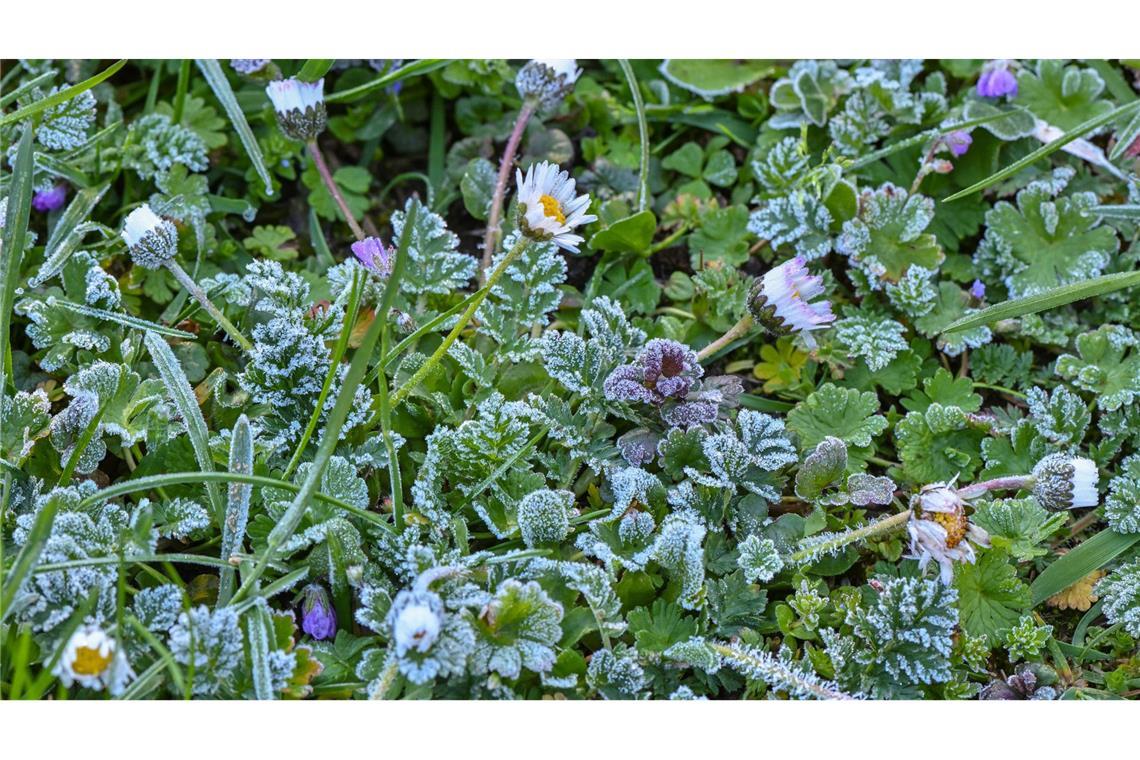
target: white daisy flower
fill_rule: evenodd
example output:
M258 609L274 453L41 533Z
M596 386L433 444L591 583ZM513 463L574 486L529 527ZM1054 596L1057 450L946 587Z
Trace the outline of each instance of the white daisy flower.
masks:
M1052 454L1041 459L1033 469L1033 494L1041 505L1051 510L1071 509L1096 506L1099 502L1098 490L1099 472L1096 463L1089 459L1081 457L1074 457L1063 454Z
M823 282L821 277L810 274L806 268L804 259L797 256L770 270L754 285L749 302L750 311L757 322L776 334L783 335L800 331L807 339L810 331L824 328L829 323L835 320L830 301L826 300L810 303L811 299L823 293Z
M284 134L291 139L306 142L314 139L324 130L327 118L323 90L323 78L315 82L305 82L293 77L286 79L273 81L267 85L266 92L274 107L278 123Z
M585 238L571 233L574 228L597 220L596 216L584 213L590 204L589 194L575 197L575 181L556 164L544 161L528 168L525 178L520 169L516 171L516 181L518 188L518 225L524 235L534 240L544 241L551 240L567 251L578 253L578 246Z
M131 212L126 218L121 236L128 246L133 261L140 266L150 269L157 269L176 256L178 243L177 230L173 223L155 214L148 204L143 204Z
M123 653L119 651L115 641L97 626L87 626L75 632L68 641L60 658L52 672L69 688L76 683L86 688L97 690L109 688L112 694L117 694L134 675Z
M535 59L530 61L520 69L515 81L516 87L523 99L531 99L537 103L541 111L552 111L572 89L582 70L578 67L575 59Z
M960 497L952 484L936 483L925 486L912 500L911 516L908 522L908 531L910 538L910 558L918 559L922 571L933 560L940 566L940 579L946 586L953 580L953 567L955 562L974 563L976 557L972 543L982 547L990 546L988 533L968 519L965 510L966 502Z

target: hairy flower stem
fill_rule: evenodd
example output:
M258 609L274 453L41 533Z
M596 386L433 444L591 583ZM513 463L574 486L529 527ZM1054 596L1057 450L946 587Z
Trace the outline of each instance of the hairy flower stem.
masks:
M308 142L308 149L315 165L325 185L340 209L357 240L363 240L366 236L364 231L356 220L337 184L323 156L316 140Z
M224 315L208 298L205 293L182 267L174 259L164 262L167 268L187 291L210 315L235 343L248 353L254 346Z
M502 156L490 206L484 240L480 279L481 283L485 282L486 271L490 268L494 252L498 246L499 224L506 187L523 132L526 126L536 109L536 102L528 98L524 102L519 112L513 129L509 137Z
M518 258L530 243L529 237L519 236L518 240L512 248L502 259L456 324L438 348L418 370L391 396L390 403L392 409L396 408L445 356L451 346L474 316L478 308L494 286L503 275L508 267Z
M1034 481L1033 476L1008 476L978 483L958 489L958 495L965 500L976 498L991 490L1018 490L1031 488Z
M700 350L697 354L698 361L703 361L718 352L726 346L741 337L747 334L753 325L754 320L751 314L746 314L722 336Z
M847 531L834 536L830 540L805 547L789 555L788 560L789 564L797 564L822 555L831 553L851 544L889 533L904 526L912 514L909 509L895 515L871 522L859 528Z

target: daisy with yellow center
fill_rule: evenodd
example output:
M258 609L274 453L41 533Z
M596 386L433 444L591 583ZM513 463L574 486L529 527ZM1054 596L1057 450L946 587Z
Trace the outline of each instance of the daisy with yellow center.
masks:
M518 225L524 236L536 241L551 241L565 250L576 253L584 238L571 232L576 228L596 220L596 216L585 213L591 203L589 195L575 195L575 181L556 164L542 162L530 167L524 176L521 170L516 170L516 180L518 188Z
M918 559L920 569L924 569L933 560L939 564L941 581L948 586L953 580L953 566L955 562L973 563L976 557L972 543L985 548L989 546L989 537L985 530L969 521L965 511L966 503L952 483L935 483L923 487L911 502L911 516L908 522L908 531L910 538L910 557Z
M76 683L86 688L97 690L109 688L113 694L118 693L133 674L124 656L118 649L115 641L97 626L89 625L75 632L68 641L53 672L67 688Z

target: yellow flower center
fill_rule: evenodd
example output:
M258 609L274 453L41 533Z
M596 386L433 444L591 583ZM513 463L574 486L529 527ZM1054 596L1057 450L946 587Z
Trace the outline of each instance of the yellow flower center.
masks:
M110 651L105 655L101 654L99 650L87 647L78 647L76 650L75 659L72 665L72 669L77 675L92 676L101 674L111 662L112 655Z
M968 520L964 512L959 511L955 512L926 512L927 517L943 527L947 533L946 548L954 548L964 539L968 528Z
M539 201L543 207L544 216L556 219L559 224L565 223L565 216L562 211L561 205L554 197L545 194L540 196Z

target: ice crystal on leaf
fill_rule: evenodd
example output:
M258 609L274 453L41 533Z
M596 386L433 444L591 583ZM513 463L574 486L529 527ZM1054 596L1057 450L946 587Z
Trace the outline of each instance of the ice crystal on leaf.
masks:
M477 673L495 672L506 678L518 678L523 668L539 673L547 672L554 666L555 655L553 647L562 635L560 624L563 616L562 606L552 600L542 588L534 581L524 583L508 578L499 585L494 596L478 613L475 620L476 642L471 658L472 670Z
M205 171L208 167L207 146L195 132L180 124L175 124L169 116L157 112L141 117L131 125L128 137L130 147L125 153L124 164L135 170L143 179L148 179L177 165L181 165L192 171Z
M909 412L897 425L895 433L899 455L904 465L907 476L921 482L947 482L959 475L964 478L974 473L981 462L981 442L985 432L985 426L973 420L959 407L933 403L924 411Z
M1118 474L1109 481L1109 493L1105 500L1104 511L1105 518L1111 528L1119 533L1140 533L1140 454L1132 454L1121 462L1117 469Z
M860 462L873 453L873 440L888 427L887 419L878 413L879 403L875 393L871 391L862 392L853 388L843 388L831 383L826 383L813 392L803 401L798 403L787 415L787 427L794 435L801 452L811 451L829 436L838 438L848 444L848 456Z
M156 633L166 633L175 625L183 611L183 598L181 589L172 583L143 589L132 599L132 613L149 631Z
M448 229L443 219L423 206L417 198L413 197L406 202L404 211L397 211L392 216L393 239L399 240L402 235L406 215L414 205L416 210L414 226L409 235L407 255L400 287L402 291L411 294L431 293L438 294L447 294L466 286L475 273L477 266L476 259L458 251L459 238Z
M242 634L237 613L233 607L224 607L211 611L207 606L199 606L180 614L176 623L170 630L169 647L175 661L183 666L194 666L193 693L198 696L216 696L229 693L242 665L243 651Z
M850 258L852 264L863 272L872 288L878 289L885 283L898 283L912 266L919 266L929 271L938 269L944 258L943 251L934 235L925 231L934 217L934 201L923 195L908 195L906 190L886 182L876 190L865 190L860 197L858 216L844 223L843 230L836 243L836 250Z
M770 96L771 102L778 114L768 121L771 127L779 129L795 127L808 123L820 126L826 125L828 114L852 87L854 81L848 72L839 68L834 61L800 60L793 64L785 76L772 85Z
M636 658L636 651L623 646L613 651L603 649L593 653L587 671L587 683L605 699L637 699L648 697L643 691L646 685L646 674Z
M574 493L567 491L555 491L547 489L540 489L525 496L518 504L518 523L525 544L529 547L542 543L557 543L569 534L569 514L574 502Z
M853 698L836 683L819 677L806 659L798 661L792 659L791 651L783 647L777 655L754 646L736 644L718 649L725 664L750 679L762 682L772 689L785 692L798 699L844 700Z
M1096 394L1096 403L1098 408L1105 411L1112 411L1133 403L1136 396L1140 394L1140 351L1136 350L1137 341L1135 336L1129 329L1116 325L1104 325L1095 331L1083 333L1075 340L1077 356L1066 353L1057 358L1056 372L1083 390Z
M1031 417L1036 428L1043 438L1063 450L1072 450L1080 445L1091 421L1091 414L1082 399L1063 385L1057 385L1049 395L1042 389L1035 387L1029 390L1027 400Z
M877 314L865 312L856 312L836 322L836 338L852 356L863 358L872 371L882 370L897 356L898 352L907 350L908 345L904 337L906 328L898 322Z
M1088 211L1099 202L1094 192L1073 192L1063 197L1061 193L1073 175L1072 169L1057 169L1052 180L1038 180L1017 193L1016 205L1000 200L986 215L987 230L977 253L984 270L1000 276L1012 297L1023 297L1095 277L1101 274L1119 247L1119 241L1111 227L1102 225L1100 217Z
M685 473L697 483L735 491L739 486L772 502L780 497L769 475L796 461L795 451L784 430L784 423L772 416L750 410L741 410L738 415L735 428L705 438L702 448L708 467L708 475L692 467L685 467Z
M1021 659L1034 659L1039 655L1050 638L1053 630L1053 625L1037 625L1032 616L1023 615L1016 624L1006 633L1004 645L1009 655L1010 662L1016 662Z
M96 100L94 95L89 89L57 105L48 107L43 113L35 135L38 142L50 150L65 151L80 147L86 140L96 118ZM49 97L58 93L60 88L54 86L45 97Z
M777 550L774 542L770 539L763 539L755 535L751 535L740 542L738 564L743 571L748 582L765 581L771 580L783 567L783 562Z
M822 632L827 651L835 667L837 680L842 687L877 698L896 698L910 695L917 684L933 684L948 681L951 676L950 658L953 634L958 622L957 593L934 581L911 578L887 578L880 580L881 590L864 589L862 601L846 613L845 625L850 627L850 635L830 630Z
M1103 598L1103 612L1110 623L1115 624L1119 623L1132 637L1140 637L1140 561L1135 561L1130 564L1121 567L1099 582L1096 587L1096 593Z
M530 359L540 350L541 342L530 336L535 325L545 327L563 297L559 287L566 279L566 262L556 246L549 242L531 242L517 260L508 267L504 275L495 286L476 314L482 332L497 342L503 355L510 361L516 362ZM514 233L503 242L503 251L491 262L494 267L518 239Z
M790 245L796 254L806 260L819 258L829 253L833 245L830 233L832 217L826 206L812 195L800 190L762 203L759 209L752 213L748 225L749 231L763 239L767 239L773 248Z

